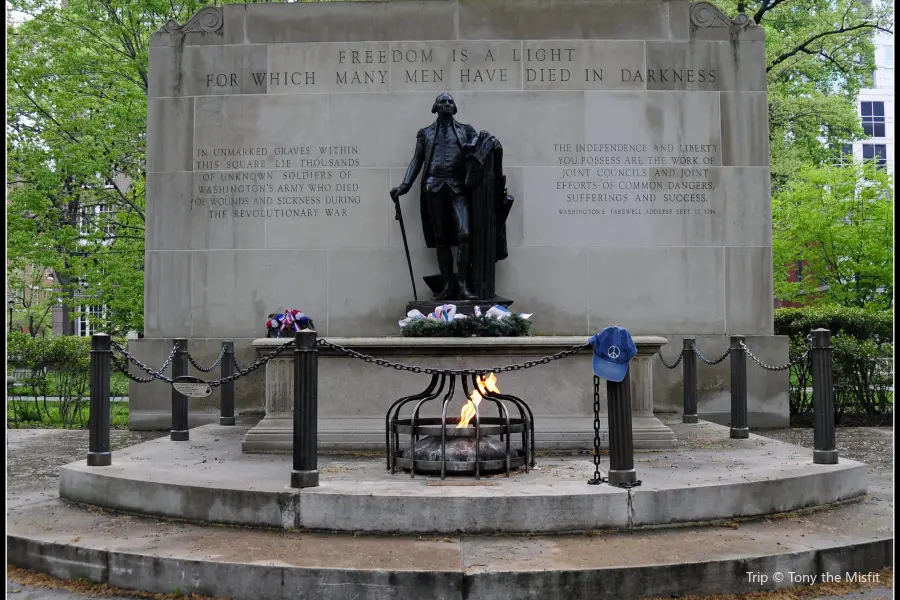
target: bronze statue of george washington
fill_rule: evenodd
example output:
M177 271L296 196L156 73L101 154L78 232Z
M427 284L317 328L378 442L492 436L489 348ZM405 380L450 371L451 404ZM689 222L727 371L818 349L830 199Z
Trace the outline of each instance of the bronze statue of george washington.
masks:
M449 93L440 93L432 107L432 113L437 115L436 122L418 131L415 153L401 184L390 191L391 198L395 201L410 190L421 170L420 205L425 242L429 248L436 248L440 274L440 285L433 285L437 278L425 278L435 292L434 300L491 301L502 303L494 294L495 263L507 257L505 222L514 199L507 194L502 167L502 145L486 131L477 132L472 126L456 121L457 105ZM455 275L451 246L458 246Z

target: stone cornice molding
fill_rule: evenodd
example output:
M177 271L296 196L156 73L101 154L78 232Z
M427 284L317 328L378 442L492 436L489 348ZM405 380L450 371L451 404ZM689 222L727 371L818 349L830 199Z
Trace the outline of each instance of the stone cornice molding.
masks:
M184 25L180 25L175 19L168 20L158 33L179 33L183 34L190 33L211 33L219 35L223 35L223 26L224 22L222 9L219 7L204 7L195 13Z
M690 19L693 26L698 28L717 27L725 27L742 29L747 28L757 28L760 26L752 20L747 14L743 13L738 14L734 19L730 18L717 7L709 2L702 1L693 3L690 10Z

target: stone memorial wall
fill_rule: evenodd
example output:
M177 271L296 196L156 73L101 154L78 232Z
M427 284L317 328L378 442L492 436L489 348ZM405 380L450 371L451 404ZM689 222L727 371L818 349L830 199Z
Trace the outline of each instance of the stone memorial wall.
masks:
M288 306L312 315L322 336L394 336L412 293L401 236L388 192L401 181L414 151L416 132L435 121L430 109L437 92L451 91L459 107L458 120L495 135L503 145L508 188L516 200L508 220L509 258L497 264L497 293L516 301L512 309L532 313L537 334L588 335L614 323L638 334L667 336L680 347L679 335L707 335L726 348L728 333L756 336L782 359L788 345L773 338L772 266L764 33L743 15L731 19L707 3L680 0L397 0L393 1L234 5L204 8L185 25L171 21L151 40L148 118L145 336L135 347L151 356L165 355L168 338L184 335L208 345L214 357L219 339L234 339L248 353L251 338L263 336L266 315ZM438 272L434 251L424 247L417 184L401 201L420 298L429 294L421 278ZM786 391L776 407L757 412L786 412Z

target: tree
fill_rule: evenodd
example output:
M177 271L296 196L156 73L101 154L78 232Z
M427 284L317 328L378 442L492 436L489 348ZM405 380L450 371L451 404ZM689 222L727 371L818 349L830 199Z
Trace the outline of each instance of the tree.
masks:
M776 298L788 300L803 294L818 295L826 302L849 306L891 309L893 292L893 184L891 176L870 162L842 166L806 167L773 197L773 245ZM806 265L798 282L787 282L790 265Z
M53 292L53 286L48 284L48 272L35 270L31 265L25 264L18 258L13 258L8 265L7 289L13 302L14 312L12 316L13 326L17 330L24 326L31 337L45 336L52 324L52 308L56 298Z
M176 2L156 0L70 0L59 5L56 0L10 0L7 9L26 15L27 21L7 26L8 68L7 80L8 226L8 253L35 270L52 272L65 306L64 331L72 334L71 309L81 305L106 305L113 330L143 329L144 154L145 150L149 38L170 18L185 20L203 5L199 0Z
M785 185L797 171L808 165L822 165L830 162L841 145L863 137L855 101L860 88L871 87L875 67L872 35L877 32L891 33L893 26L890 2L878 6L857 0L716 0L716 4L728 15L744 12L765 30L772 176L773 191Z

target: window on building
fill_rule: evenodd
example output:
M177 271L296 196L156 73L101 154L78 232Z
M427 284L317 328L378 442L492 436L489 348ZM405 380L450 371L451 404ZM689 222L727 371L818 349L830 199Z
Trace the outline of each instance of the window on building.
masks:
M884 54L883 66L886 68L893 68L894 64L894 46L884 46L883 50Z
M76 320L76 331L78 336L85 337L90 337L94 332L102 331L105 313L105 307L101 306L80 306L78 311L79 315Z
M886 145L882 144L863 144L862 148L863 152L863 160L874 160L879 168L885 168L887 160L886 153Z
M839 149L835 153L834 163L837 165L846 165L851 163L853 159L853 144L841 144Z
M861 105L862 125L865 133L870 137L885 137L885 123L884 102L877 102L863 101Z
M82 213L78 219L79 233L84 236L96 232L102 228L107 234L111 234L114 230L113 223L113 212L112 207L106 204L99 204L82 207Z

